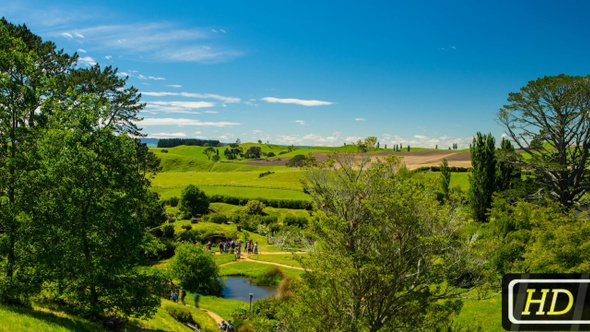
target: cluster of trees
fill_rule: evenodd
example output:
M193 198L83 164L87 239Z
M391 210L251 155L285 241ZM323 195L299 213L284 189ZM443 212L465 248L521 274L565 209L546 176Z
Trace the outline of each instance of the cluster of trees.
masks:
M166 138L162 139L159 139L157 146L159 148L170 148L182 145L193 146L203 146L216 147L221 146L221 142L217 140L208 140L192 138Z
M126 81L118 76L116 69L97 65L87 68L77 68L78 56L58 51L53 43L44 41L29 31L26 26L18 26L0 19L0 149L0 302L27 304L32 297L42 293L45 298L63 305L84 316L97 317L113 314L124 316L150 316L158 307L161 278L141 272L136 269L153 244L153 239L146 230L163 222L163 208L156 196L148 190L149 175L158 170L158 160L135 138L141 134L136 124L139 112L143 107L137 89L126 86Z

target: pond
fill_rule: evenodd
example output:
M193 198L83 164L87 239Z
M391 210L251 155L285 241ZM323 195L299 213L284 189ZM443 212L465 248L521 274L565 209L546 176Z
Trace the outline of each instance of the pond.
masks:
M229 299L241 300L239 301L249 302L249 293L253 293L253 301L264 298L271 297L275 295L277 291L277 286L258 286L250 283L248 278L242 277L229 277L225 278L224 277L225 287L222 292L222 297Z

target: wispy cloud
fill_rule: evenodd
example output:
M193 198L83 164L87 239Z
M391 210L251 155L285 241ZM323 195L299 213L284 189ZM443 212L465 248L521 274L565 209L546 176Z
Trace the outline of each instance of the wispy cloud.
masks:
M206 94L183 92L147 92L142 92L142 95L147 96L160 97L177 96L189 98L210 99L218 100L224 103L239 103L242 99L234 97L230 97L214 94Z
M182 62L215 63L229 60L241 56L242 52L222 46L221 36L217 37L205 28L195 28L185 29L169 23L139 23L94 26L76 31L63 31L57 35L72 40L76 39L83 43L80 39L85 39L98 49L110 52L119 52L128 57L144 60L164 62Z
M168 138L187 137L187 134L182 132L170 133L161 132L159 133L153 133L148 135L148 137L153 138Z
M290 98L281 98L269 97L265 97L261 99L266 102L270 103L293 104L305 106L319 106L330 105L334 104L332 102L316 100L306 100Z
M162 77L148 76L140 75L142 74L138 75L138 78L144 80L153 80L157 81L166 80L164 77Z
M367 119L363 118L355 118L355 121L364 121Z
M168 87L175 88L182 88L182 85L178 84L170 84L172 85L167 85Z
M294 122L300 125L305 125L305 121L303 120L295 120Z
M192 110L198 109L214 107L216 103L201 101L148 101L146 107L146 111L156 112L173 113L200 114L199 112L195 112Z
M193 119L181 118L145 118L139 123L143 126L159 126L163 125L183 127L184 126L194 126L217 127L225 127L240 126L242 123L234 122L218 122L202 121Z

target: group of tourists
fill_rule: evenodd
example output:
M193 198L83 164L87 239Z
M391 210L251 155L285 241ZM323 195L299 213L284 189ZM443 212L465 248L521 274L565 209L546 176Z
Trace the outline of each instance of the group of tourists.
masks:
M228 319L227 324L224 319L220 324L219 322L219 330L221 331L230 332L234 332L235 330L235 328L230 319L229 321Z
M228 253L232 253L236 255L236 259L241 257L243 243L241 241L237 241L233 239L228 241L224 241L220 242L219 246L221 254ZM248 255L253 254L258 254L258 243L251 240L247 240L245 244L245 248ZM209 251L211 250L211 241L208 241L206 246Z

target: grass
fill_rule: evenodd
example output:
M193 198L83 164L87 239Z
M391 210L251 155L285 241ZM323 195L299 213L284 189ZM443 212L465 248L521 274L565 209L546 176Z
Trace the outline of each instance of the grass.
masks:
M245 261L241 261L236 263L224 265L220 267L220 276L244 276L253 279L267 271L269 269L275 267L272 265L254 262ZM284 271L286 276L300 276L305 271L279 267Z
M280 255L268 255L261 254L257 255L250 255L249 258L253 260L256 260L276 263L293 266L297 267L301 267L301 265L297 259L294 254Z
M249 200L267 197L268 198L288 200L303 200L308 201L311 199L301 190L287 189L243 186L229 185L199 185L198 187L209 196L216 195L221 195L247 199ZM159 194L161 199L165 200L175 196L180 197L183 188L190 183L188 183L184 186L172 187L154 187L151 189Z
M502 327L502 299L500 295L498 295L486 300L477 300L463 299L463 307L459 315L456 320L456 323L465 327L469 328L469 330L476 330L479 326L484 331L497 332L504 331Z
M60 332L73 331L92 332L105 331L100 324L92 322L79 318L60 313L22 308L18 308L5 306L0 306L0 331L22 332L29 331L37 331Z

